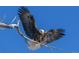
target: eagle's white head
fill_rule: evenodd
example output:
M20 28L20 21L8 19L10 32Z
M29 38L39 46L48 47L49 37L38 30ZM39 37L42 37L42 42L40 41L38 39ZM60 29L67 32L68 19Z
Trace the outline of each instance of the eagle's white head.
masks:
M46 32L42 29L40 29L40 33L44 34Z

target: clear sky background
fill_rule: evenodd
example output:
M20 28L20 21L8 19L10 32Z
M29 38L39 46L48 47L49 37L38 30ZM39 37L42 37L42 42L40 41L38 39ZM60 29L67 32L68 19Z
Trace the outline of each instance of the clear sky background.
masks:
M65 6L61 7L57 6L59 7L56 6L52 7L54 6L48 7L38 7L40 6L35 7L31 6L33 7L28 6L27 8L28 8L34 17L36 22L37 27L40 29L42 28L43 29L46 31L52 29L54 29L61 28L65 30L65 36L62 38L58 40L48 44L50 46L55 46L56 48L60 48L64 50L60 50L52 49L52 50L48 48L44 47L41 48L37 50L33 51L29 50L27 45L22 37L17 33L15 29L0 29L0 52L7 52L12 53L10 52L16 53L14 52L24 53L28 53L26 52L31 53L31 52L34 53L42 53L42 52L46 53L51 52L49 53L54 52L79 52L79 30L78 32L79 28L79 7L74 7L76 6L72 7L67 7ZM7 7L2 6L4 7L0 7L0 21L2 22L9 23L7 24L11 23L12 19L16 16L18 17L17 12L19 7L15 6L16 7L10 6L11 7L5 6ZM1 20L2 19L4 20Z

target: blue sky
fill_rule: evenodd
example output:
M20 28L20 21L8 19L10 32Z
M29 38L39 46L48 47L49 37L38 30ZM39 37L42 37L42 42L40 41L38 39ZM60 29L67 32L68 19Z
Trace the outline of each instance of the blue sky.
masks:
M65 36L62 38L58 40L48 44L50 46L55 46L56 48L60 48L64 50L58 50L54 49L50 50L49 48L43 47L37 50L33 51L29 50L27 45L22 37L17 33L15 29L0 29L0 52L13 53L11 52L16 53L51 53L55 52L53 53L57 52L55 53L60 52L79 52L79 31L78 33L79 27L78 28L79 22L79 7L73 6L75 7L71 6L73 7L69 6L70 7L66 6L52 6L48 7L40 6L33 7L35 6L29 6L27 7L35 18L36 24L40 30L42 28L46 31L52 29L56 29L61 28L65 30ZM17 6L3 6L1 7L0 8L0 18L2 18L4 19L0 21L3 22L10 24L8 23L11 23L12 20L16 15L18 18L17 11L19 7Z

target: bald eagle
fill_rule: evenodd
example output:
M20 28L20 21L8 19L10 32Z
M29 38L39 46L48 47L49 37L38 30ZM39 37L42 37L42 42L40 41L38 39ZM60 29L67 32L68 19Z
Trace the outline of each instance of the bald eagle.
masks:
M45 32L43 29L39 30L40 29L37 29L35 22L35 20L33 16L28 9L28 8L22 6L22 7L19 8L18 13L19 17L21 22L26 35L32 40L39 42L40 43L36 43L34 42L28 41L29 48L33 50L35 50L41 47L41 44L47 44L54 41L59 39L64 36L64 30L62 29L50 29L50 30Z

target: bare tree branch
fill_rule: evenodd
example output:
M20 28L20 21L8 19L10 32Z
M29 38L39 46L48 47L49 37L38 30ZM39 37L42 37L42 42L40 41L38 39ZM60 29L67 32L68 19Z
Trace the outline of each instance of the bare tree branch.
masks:
M0 23L0 27L3 28L13 28L9 25L4 23Z
M20 31L19 25L19 21L18 20L17 24L10 24L0 23L0 27L3 28L7 28L11 29L15 28L19 34L20 35L25 39L26 42L27 40L37 44L41 44L39 45L44 46L51 49L52 48L60 50L60 49L57 48L53 46L50 46L40 43L29 38L23 33Z

